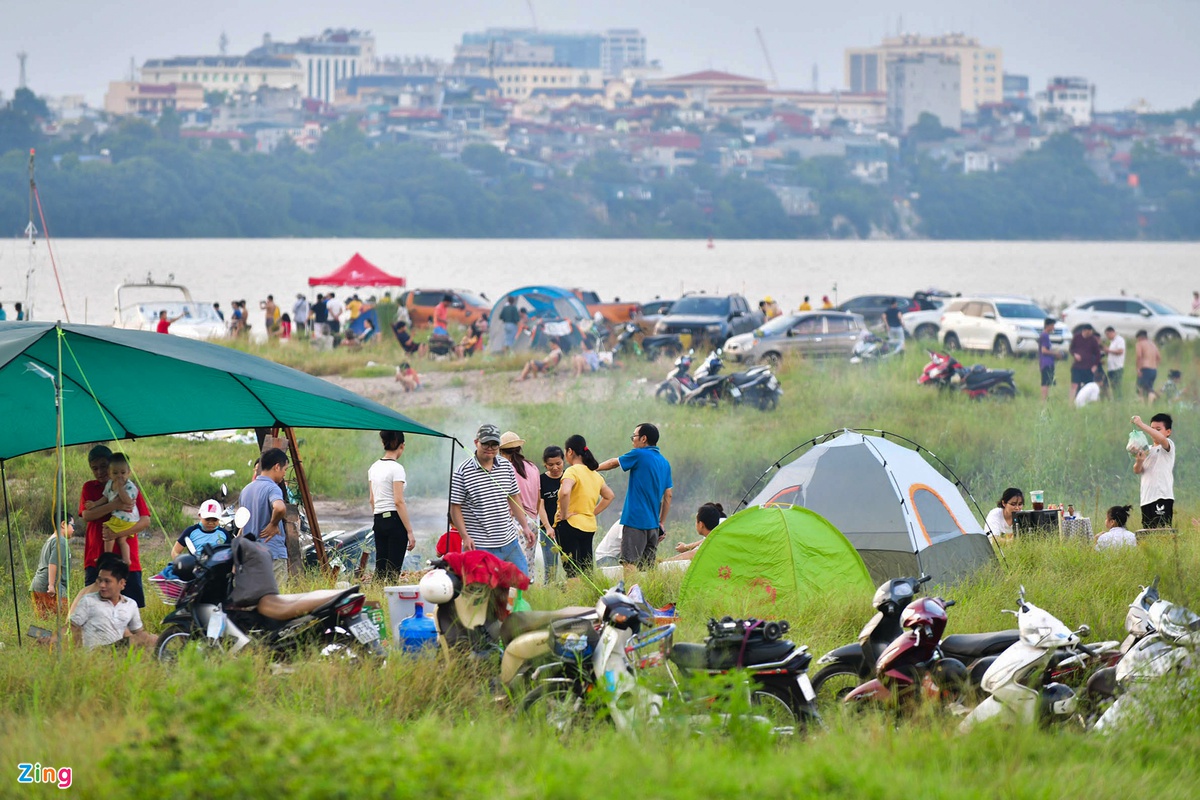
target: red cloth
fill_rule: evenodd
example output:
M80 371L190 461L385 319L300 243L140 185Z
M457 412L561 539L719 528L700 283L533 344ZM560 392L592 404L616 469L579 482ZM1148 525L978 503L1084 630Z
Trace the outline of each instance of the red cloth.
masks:
M523 590L529 587L530 579L514 565L500 559L485 551L473 550L462 553L447 553L444 557L451 569L462 578L464 584L482 583L494 588L517 588Z
M156 332L162 334L168 334L169 332L170 321L166 319L162 319L160 318L157 322L156 328Z
M435 550L438 556L444 556L448 553L462 553L462 543L461 534L452 527L448 532L444 534L438 539Z
M107 515L99 519L88 521L85 535L84 558L84 567L95 567L103 551L103 523L112 515ZM104 483L93 480L85 483L82 488L79 509L80 516L85 510L85 503L104 499ZM141 571L138 540L136 534L126 538L130 551L130 571ZM149 510L143 498L143 494L139 491L135 504L140 516L149 518Z

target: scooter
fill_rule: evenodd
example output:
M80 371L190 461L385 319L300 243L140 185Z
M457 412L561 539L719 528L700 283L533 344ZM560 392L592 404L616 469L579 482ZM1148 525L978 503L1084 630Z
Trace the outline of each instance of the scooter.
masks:
M1090 626L1084 625L1073 631L1051 614L1025 601L1025 588L1021 586L1017 611L1004 610L1017 616L1020 640L1004 651L984 674L980 688L989 695L961 722L960 731L965 733L980 723L999 717L1025 724L1067 720L1075 714L1078 702L1075 692L1069 686L1056 681L1046 682L1047 667L1058 653L1075 651L1097 659L1097 653L1081 643L1081 637L1090 634Z
M429 562L435 569L421 580L436 580L438 571L444 572L453 587L452 596L442 603L437 603L434 618L441 640L446 646L466 653L477 659L500 658L500 682L511 690L527 677L531 670L550 656L549 628L552 622L567 618L595 616L591 607L569 607L553 611L513 611L513 601L517 584L502 583L494 587L479 582L465 582L451 559L439 559Z
M622 584L606 593L595 607L599 628L589 619L560 620L551 625L551 640L558 662L543 666L534 673L533 688L523 701L523 710L562 729L596 707L589 704L592 697L602 698L605 710L619 730L632 730L638 723L655 720L667 702L693 710L711 698L690 698L676 677L672 665L684 675L695 672L718 676L739 667L749 670L748 692L753 721L769 726L775 733L794 733L798 726L819 722L806 669L812 657L806 649L781 638L787 632L787 623L726 619L709 621L710 636L704 644L673 643L674 623L641 632L654 620L648 608L624 593ZM663 665L670 678L670 687L662 695L645 686L639 675L643 670ZM697 726L712 725L714 714L689 714L689 720ZM719 722L728 722L728 717L716 716Z
M856 642L842 646L821 656L815 663L822 668L813 676L813 684L821 702L841 700L858 685L876 676L876 664L883 653L903 632L901 617L922 586L930 580L930 575L919 578L903 577L886 581L878 587L871 603L877 612L861 631ZM991 661L989 657L1000 654L1020 638L1017 630L975 634L954 634L941 639L940 650L945 657L956 659L966 665L972 686L977 686Z
M671 404L718 405L725 392L725 387L728 377L717 374L720 368L720 358L716 351L711 352L702 367L698 369L696 375L688 374L693 362L693 353L690 351L677 358L669 375L656 389L656 398L660 398Z
M892 709L899 709L926 700L959 704L968 684L967 669L960 660L946 657L938 646L947 623L946 609L955 603L938 597L913 599L901 616L901 625L905 630L881 654L875 666L875 677L859 686L846 695L843 702L848 705L874 704Z
M646 335L639 325L633 322L627 322L621 327L613 346L614 354L631 353L635 355L644 355L646 359L652 361L661 356L677 356L683 353L682 341L677 334Z
M979 399L989 396L999 399L1011 399L1016 393L1012 370L990 369L978 364L969 368L965 367L952 356L934 351L927 351L931 359L918 379L918 384L936 386L943 389L959 389L966 392L971 399Z
M895 355L903 351L903 346L893 349L890 341L881 338L870 330L865 330L856 342L849 362L856 365L867 361L880 360Z
M1147 633L1134 642L1113 670L1114 694L1116 698L1095 723L1093 730L1110 732L1119 726L1137 704L1139 693L1151 684L1193 666L1193 651L1200 642L1200 617L1185 607L1161 599L1157 593L1157 577L1151 587L1144 587L1130 609L1127 620L1135 619ZM1108 684L1103 678L1097 677L1095 681L1089 681L1089 690L1094 690L1094 684Z
M173 610L162 620L166 627L157 640L154 653L159 660L173 662L184 647L197 644L236 653L251 642L276 653L291 653L309 644L319 644L324 655L364 655L381 660L385 654L376 624L362 611L365 598L357 586L342 590L322 590L298 594L267 594L253 608L235 608L228 605L234 562L233 546L226 545L205 545L198 557L186 552L176 557L172 565L179 578L187 582ZM244 527L247 514L237 527Z
M724 386L729 400L735 405L748 404L764 411L772 410L776 408L783 391L769 364L761 364L744 371L727 374L728 381ZM720 351L715 351L692 376L698 383L708 377L719 374L724 365Z

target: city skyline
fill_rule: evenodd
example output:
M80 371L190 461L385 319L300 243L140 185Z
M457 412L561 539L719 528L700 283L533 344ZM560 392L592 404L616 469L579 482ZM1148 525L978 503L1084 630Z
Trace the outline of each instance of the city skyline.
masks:
M1162 111L1190 105L1200 97L1200 50L1193 45L1200 33L1200 12L1192 0L1150 0L1137 4L1067 0L1047 6L1028 0L1007 2L912 0L901 5L881 0L862 0L850 8L807 8L776 0L753 0L733 8L707 0L661 0L653 5L613 0L602 7L533 0L539 29L580 31L622 27L638 28L646 38L649 58L662 62L664 76L715 68L768 79L770 72L754 31L761 27L780 86L807 89L816 63L822 91L844 87L843 56L844 48L874 44L900 30L931 35L959 31L1003 50L1006 71L1031 77L1031 91L1040 91L1052 75L1078 75L1097 86L1097 109L1120 109L1142 98ZM261 0L251 5L215 0L203 6L203 17L180 23L197 8L194 4L132 0L74 26L85 9L78 0L44 0L42 4L10 7L0 38L0 91L8 99L18 84L17 51L28 52L28 85L42 95L82 94L92 106L100 106L108 81L127 77L131 56L139 67L149 58L216 54L222 32L228 37L228 53L237 56L261 44L264 32L279 40L315 34L328 27L356 27L374 32L379 56L427 56L449 60L463 33L493 27L531 27L533 20L525 0L448 0L432 15L424 5L363 0L350 12L333 12L310 0Z

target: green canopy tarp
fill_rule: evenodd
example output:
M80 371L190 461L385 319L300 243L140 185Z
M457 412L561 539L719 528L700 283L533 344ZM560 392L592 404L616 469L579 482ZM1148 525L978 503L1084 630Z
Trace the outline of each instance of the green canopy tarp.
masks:
M0 408L4 409L6 423L0 431L0 461L56 446L54 388L46 376L62 372L64 445L239 427L269 428L278 425L303 428L390 429L438 437L446 436L376 402L370 401L317 377L230 348L170 335L97 326L28 322L0 322Z
M697 552L687 570L679 594L680 609L696 608L711 613L751 612L766 617L787 615L798 611L805 600L824 592L850 593L860 591L869 595L874 587L861 557L850 543L825 517L800 506L753 507L729 517L712 531Z

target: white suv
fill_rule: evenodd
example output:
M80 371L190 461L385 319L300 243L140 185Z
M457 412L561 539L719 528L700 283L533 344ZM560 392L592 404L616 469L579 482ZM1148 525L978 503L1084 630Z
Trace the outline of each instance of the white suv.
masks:
M1090 324L1098 333L1110 326L1123 337L1132 340L1140 329L1145 331L1159 346L1179 339L1190 340L1200 337L1200 318L1186 316L1160 302L1132 297L1103 297L1078 300L1062 311L1062 319L1067 328L1072 331L1085 324Z
M945 309L941 317L939 338L947 350L962 349L989 351L996 355L1007 356L1016 353L1037 354L1038 342L1045 319L1054 317L1027 297L1009 296L957 297ZM1057 324L1051 335L1052 348L1061 351L1066 340L1066 328Z

